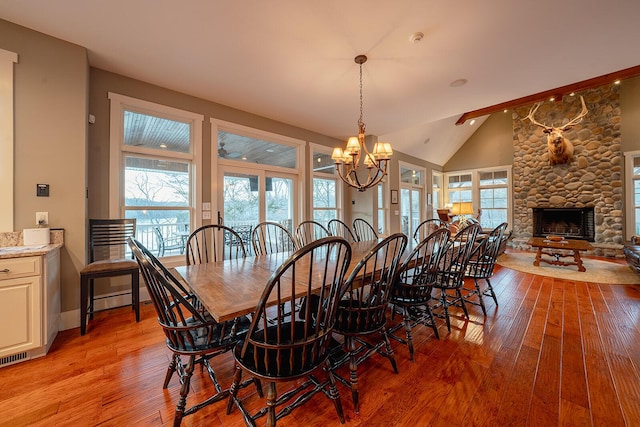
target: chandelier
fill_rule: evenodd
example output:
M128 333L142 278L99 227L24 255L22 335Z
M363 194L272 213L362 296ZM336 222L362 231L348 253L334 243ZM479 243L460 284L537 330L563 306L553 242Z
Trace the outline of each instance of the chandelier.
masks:
M340 177L345 183L359 191L364 191L368 188L378 185L387 174L388 161L393 153L390 143L376 142L371 153L365 145L365 125L363 121L363 101L362 66L367 60L366 55L357 55L354 60L360 66L360 116L358 122L358 136L349 138L344 150L338 147L334 148L332 155L338 173ZM366 180L362 180L357 174L361 158L363 158L363 163L367 170L367 176Z

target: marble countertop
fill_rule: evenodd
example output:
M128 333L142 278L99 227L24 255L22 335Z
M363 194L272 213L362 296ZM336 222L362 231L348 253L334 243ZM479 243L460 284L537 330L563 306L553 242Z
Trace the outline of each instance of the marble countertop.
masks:
M23 243L22 232L4 232L0 233L0 259L35 256L45 255L50 252L64 246L64 231L59 229L55 230L51 230L50 240L50 244L40 245L33 245L25 246Z
M56 243L54 244L42 245L20 246L14 246L0 247L0 259L4 259L22 257L36 256L45 255L50 252L58 248L60 248L64 245L61 243Z

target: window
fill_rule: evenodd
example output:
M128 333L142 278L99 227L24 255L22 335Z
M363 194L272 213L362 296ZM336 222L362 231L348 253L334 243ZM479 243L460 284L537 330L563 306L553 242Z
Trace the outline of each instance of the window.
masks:
M151 250L161 255L161 242L184 240L199 221L195 216L196 197L194 191L200 180L196 175L200 163L201 129L203 116L115 94L110 93L111 107L111 169L110 217L136 218L136 238ZM182 255L180 244L176 248L164 252L163 256Z
M422 220L423 216L422 206L424 205L423 200L425 170L409 164L405 164L400 162L400 202L401 224L401 231L411 237Z
M312 216L313 220L325 225L332 219L342 219L340 189L340 180L336 172L335 165L331 157L331 148L326 147L314 144L310 144L311 150L312 190L312 207L313 211Z
M507 170L499 170L497 171L491 171L479 172L480 203L481 213L480 221L483 228L489 228L493 229L504 222L508 222L508 204L509 198L508 175Z
M480 208L480 223L483 228L494 228L504 222L509 222L511 216L510 189L510 167L503 167L446 174L448 206L454 215L460 212L465 215L477 216Z
M625 153L625 176L627 177L626 188L626 202L627 208L625 214L627 219L626 224L626 237L628 240L634 235L640 235L640 151L631 152Z
M292 231L298 218L301 189L299 178L302 174L305 142L284 136L216 119L211 119L213 144L217 144L217 151L212 152L212 165L218 168L218 173L212 173L212 210L216 215L213 220L245 233L259 223L266 221L276 221ZM247 240L245 247L249 251L252 245Z
M472 173L465 173L467 174L455 175L448 175L448 194L449 204L456 204L469 202L473 202L472 177Z
M444 207L443 196L443 190L442 186L443 180L443 174L434 172L432 174L432 218L438 218L437 209L441 209Z
M386 220L385 185L382 183L377 186L377 195L376 206L378 215L377 216L377 226L378 234L381 235L385 234L387 229Z

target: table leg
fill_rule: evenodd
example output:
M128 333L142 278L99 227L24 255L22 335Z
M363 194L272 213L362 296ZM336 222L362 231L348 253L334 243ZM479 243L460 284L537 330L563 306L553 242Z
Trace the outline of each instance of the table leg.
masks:
M574 250L574 262L575 260L577 267L578 265L578 271L583 272L587 271L583 264L580 254L580 251L576 250Z
M540 264L542 249L542 247L538 247L535 259L533 263L534 266L539 266Z

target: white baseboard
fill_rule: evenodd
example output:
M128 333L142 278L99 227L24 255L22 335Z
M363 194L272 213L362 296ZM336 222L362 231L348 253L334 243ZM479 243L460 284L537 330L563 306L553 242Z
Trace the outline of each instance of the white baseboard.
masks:
M108 309L131 304L131 295L119 295L116 296L95 301L95 309L98 310ZM73 310L62 312L60 316L59 326L59 330L66 330L80 327L80 308ZM140 302L151 300L146 287L142 286L140 288Z

